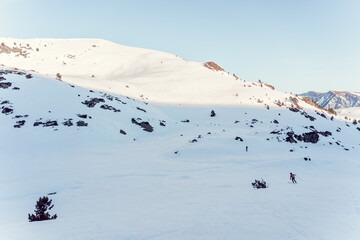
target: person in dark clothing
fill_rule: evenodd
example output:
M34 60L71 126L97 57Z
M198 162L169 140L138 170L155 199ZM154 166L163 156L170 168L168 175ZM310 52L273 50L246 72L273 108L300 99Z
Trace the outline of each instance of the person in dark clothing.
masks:
M295 177L296 175L290 172L290 181L291 179L293 183L297 183L295 179Z

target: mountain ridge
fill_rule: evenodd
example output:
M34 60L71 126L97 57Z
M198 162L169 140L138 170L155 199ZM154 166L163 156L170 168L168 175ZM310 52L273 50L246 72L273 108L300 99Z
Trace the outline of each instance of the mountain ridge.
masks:
M338 91L330 90L330 91L323 93L319 92L311 91L305 93L299 94L299 96L303 96L308 98L312 100L322 107L322 108L329 109L331 108L336 110L337 109L346 108L359 107L360 105L360 93L358 92L342 91Z

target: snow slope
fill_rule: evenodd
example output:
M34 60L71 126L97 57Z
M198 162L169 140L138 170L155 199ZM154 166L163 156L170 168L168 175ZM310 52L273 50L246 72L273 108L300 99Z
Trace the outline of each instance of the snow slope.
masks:
M350 121L356 119L356 120L360 120L360 107L354 107L350 108L344 108L337 110L337 114L345 118L346 116L349 120Z
M360 179L359 174L360 132L356 125L323 117L310 110L293 112L284 107L271 106L269 110L263 107L203 107L165 106L145 103L123 97L90 90L34 76L2 72L0 84L0 131L3 136L0 140L0 239L14 240L33 239L75 239L79 240L100 239L180 239L235 239L309 239L343 239L354 240L360 238L360 189L355 185ZM32 212L37 198L53 192L57 194L49 196L55 205L51 213L57 213L58 220L28 223L27 214ZM320 132L331 131L331 136L319 136L319 141L315 144L299 141L291 143L285 141L291 131L298 135L316 131ZM250 182L262 178L271 185L266 189L253 189ZM153 128L153 132L148 132L132 122L133 117L137 122L148 122ZM297 173L298 185L288 184L289 172ZM84 121L88 126L77 126L78 121ZM48 127L46 123L55 121L57 125ZM24 125L17 128L18 121L24 121ZM215 110L216 116L210 117L211 110ZM126 135L120 133L120 129L125 131ZM312 161L304 161L305 156Z
M125 46L98 39L20 39L0 38L3 44L0 48L0 63L8 68L22 69L43 76L55 79L58 72L61 76L61 80L78 86L124 96L152 103L183 105L199 105L254 106L275 105L274 100L290 105L289 99L291 95L274 90L268 85L261 83L251 83L240 79L236 76L215 68L206 68L203 63L186 61L175 55L157 51ZM299 99L301 106L308 106Z

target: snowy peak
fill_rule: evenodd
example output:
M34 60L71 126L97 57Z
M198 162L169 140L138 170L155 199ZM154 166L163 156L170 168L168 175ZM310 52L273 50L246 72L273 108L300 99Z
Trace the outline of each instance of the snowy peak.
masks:
M322 107L322 108L329 109L331 108L336 109L345 108L356 107L360 107L360 94L356 92L338 91L329 91L325 93L320 93L312 91L309 91L309 92L301 94L300 95L308 98L312 100Z

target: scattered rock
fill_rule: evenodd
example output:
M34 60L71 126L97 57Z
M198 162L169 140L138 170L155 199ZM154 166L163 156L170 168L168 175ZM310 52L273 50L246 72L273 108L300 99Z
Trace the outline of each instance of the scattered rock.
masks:
M126 135L127 134L124 130L120 129L120 134Z
M317 115L319 115L324 118L327 119L327 116L326 118L325 114L317 112Z
M83 104L90 108L93 108L96 104L101 102L105 102L106 101L102 98L93 98L89 100L87 100L81 103Z
M332 136L332 133L328 131L319 131L318 133L322 135L322 136L329 137L327 136Z
M6 89L10 87L11 87L12 83L10 82L0 82L0 88Z
M138 122L138 121L133 118L131 119L133 120L131 120L133 124L139 125L142 129L143 127L143 130L149 132L153 132L153 128L150 124L149 122ZM140 121L142 120L138 118L139 121Z
M185 123L189 123L191 121L187 120L182 120L181 122Z
M2 113L6 115L12 114L13 113L13 109L6 107L2 107Z
M78 114L76 115L80 118L82 118L86 119L88 117L87 114Z
M194 143L199 141L195 139L194 139L189 141L191 142L189 143Z
M301 111L297 108L290 107L289 110L293 112L298 112Z
M22 128L20 127L24 126L25 122L25 120L19 120L21 121L17 121L16 124L15 126L14 124L14 128Z
M79 121L75 124L79 127L87 127L88 125L89 124L85 122L81 120L82 121Z
M35 127L38 126L42 125L44 127L51 127L58 126L58 125L57 121L53 121L49 120L45 122L44 122L37 120L39 121L34 122L33 126Z
M278 124L280 123L275 119L273 122L273 123Z
M65 118L65 122L61 123L65 126L69 126L67 127L73 126L72 119L68 119L66 120Z
M243 142L243 139L242 138L237 136L236 138L235 136L235 140L238 141Z
M280 135L282 133L280 131L272 130L274 131L270 132L270 134L276 134Z
M300 114L302 115L306 118L307 118L311 121L315 121L316 119L316 118L308 114L306 114L308 113L304 111Z
M102 105L99 107L106 110L110 110L114 112L121 112L121 110L115 108L109 105L105 104L103 105Z
M142 111L146 113L146 110L142 109L143 108L136 107L136 109Z
M319 134L316 132L307 132L309 133L304 133L302 134L303 138L303 140L304 142L317 143L319 139Z
M166 124L166 121L162 120L160 120L160 126L164 126L165 128Z
M216 115L215 111L213 110L211 110L210 117L215 117Z
M13 119L24 118L26 118L30 115L17 115L13 117Z

